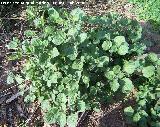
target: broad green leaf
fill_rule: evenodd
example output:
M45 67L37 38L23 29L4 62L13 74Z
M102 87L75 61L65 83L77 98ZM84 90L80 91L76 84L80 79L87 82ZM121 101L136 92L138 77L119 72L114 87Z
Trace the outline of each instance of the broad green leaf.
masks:
M47 80L47 86L50 87L51 87L52 83L52 81L51 80Z
M59 103L66 103L67 102L67 98L65 94L64 93L60 93L57 95L57 99Z
M58 56L59 56L60 53L59 52L57 48L55 47L54 47L51 52L52 58L54 58Z
M53 27L51 26L46 26L44 29L44 33L47 35L49 35L53 34Z
M138 55L143 54L146 49L147 48L145 44L137 42L138 43L133 43L135 44L131 45L131 50L129 51L134 52L138 53Z
M44 121L49 124L52 124L58 122L57 120L59 116L60 115L56 115L59 114L58 109L57 107L52 107L52 108L48 110L49 111L45 113L44 117Z
M83 68L83 62L79 60L75 60L72 65L72 68L78 70L82 70Z
M75 8L77 9L73 9L70 14L73 16L73 20L76 21L83 20L81 19L85 16L85 12L79 8Z
M26 30L25 32L24 30L24 35L27 37L32 37L36 35L36 32L32 30Z
M70 36L76 37L78 34L78 30L75 26L74 28L70 28L68 31L67 35Z
M121 67L118 65L117 65L112 68L114 69L112 69L115 74L120 74L121 70Z
M97 39L93 41L93 44L99 44L100 42L101 41Z
M85 103L84 101L78 101L78 111L80 112L84 112L86 108Z
M51 83L58 83L57 80L62 77L62 74L59 72L52 72L54 73L49 75L49 79Z
M67 123L68 127L76 127L77 122L78 118L78 114L76 113L74 114L69 115L67 119Z
M58 91L61 92L64 90L65 90L64 85L63 86L62 84L58 86Z
M64 48L64 50L63 50L65 55L71 60L75 60L78 54L77 47L75 46L72 46Z
M42 110L44 110L45 111L50 109L51 107L49 100L44 100L41 102L41 106Z
M85 84L89 84L90 80L89 75L84 75L83 74L82 79Z
M125 61L124 64L123 69L127 74L131 74L135 71L136 67L135 62L133 61Z
M29 94L31 95L27 95L24 100L26 102L34 102L36 98L37 97L33 94Z
M97 90L95 86L91 86L90 88L90 92L92 95L96 95L97 94Z
M60 126L60 127L64 127L65 126L67 121L66 118L66 114L62 112L60 114L59 112L58 122Z
M124 77L125 77L125 73L121 71L117 74L117 76L120 80L121 79Z
M109 57L107 56L102 56L98 58L98 63L97 67L105 67L103 66L108 65L109 61Z
M120 85L118 82L118 79L114 79L114 80L110 82L110 86L112 91L115 92L117 91Z
M110 49L109 50L110 53L114 53L118 51L118 47L116 45L112 45Z
M113 80L116 76L113 71L106 71L105 73L105 77L109 79L109 80Z
M124 36L116 36L114 39L115 44L118 48L123 42L127 42L126 41Z
M160 79L160 66L158 66L156 71L157 73L158 78Z
M41 17L34 19L34 22L33 20L35 27L39 28L44 26L44 20L42 16Z
M81 43L85 41L87 38L87 33L82 33L79 35L80 41Z
M155 71L155 67L151 65L152 66L143 67L142 72L144 77L148 78L154 75Z
M64 40L62 36L60 34L56 34L53 38L53 36L51 36L51 41L56 45L61 45L62 44Z
M32 7L28 7L26 10L27 18L30 19L34 19L35 17L36 16Z
M136 122L140 121L141 117L139 113L135 113L137 114L134 114L133 119L134 122Z
M127 106L124 110L125 115L128 116L133 116L134 110L130 105L128 108Z
M146 58L151 62L156 63L154 62L158 61L158 56L154 53L149 53L147 57Z
M56 19L60 18L59 13L53 8L49 8L48 13L51 20L58 20Z
M121 84L123 85L122 90L123 93L127 93L131 92L131 91L134 87L131 80L128 78L124 78L120 81L122 81Z
M148 117L148 115L146 111L145 110L141 110L140 113L141 116L144 117Z
M108 50L112 47L112 42L110 41L104 41L102 45L103 50L107 51Z
M97 32L96 33L96 39L100 40L105 38L106 32L106 31L101 30Z
M146 100L144 98L143 100L141 100L137 103L141 106L145 106L146 104Z
M125 43L119 47L118 50L118 54L120 55L124 55L128 53L129 47L128 43Z

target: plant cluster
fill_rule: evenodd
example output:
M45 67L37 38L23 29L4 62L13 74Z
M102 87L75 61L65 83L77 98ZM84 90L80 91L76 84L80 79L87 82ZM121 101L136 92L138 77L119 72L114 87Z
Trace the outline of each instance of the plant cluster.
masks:
M130 107L125 108L124 112L128 117L128 121L132 121L138 124L137 125L137 126L144 127L150 126L153 127L159 127L160 125L160 86L159 81L160 77L160 62L156 54L152 53L150 53L149 52L143 61L143 70L142 68L143 77L137 77L135 78L136 82L135 82L137 90L136 97L136 104L134 107L128 106Z
M145 119L147 123L148 116L151 116L151 120L158 122L160 111L158 105L158 87L159 82L158 77L160 74L160 61L154 53L146 54L147 56L143 58L146 47L141 38L142 29L136 20L130 20L113 13L102 16L87 16L84 11L79 8L75 9L70 12L60 9L56 9L52 7L45 7L39 13L32 8L27 10L29 19L34 24L31 24L31 29L25 31L23 41L15 38L9 43L8 48L16 50L17 53L12 55L12 59L24 57L26 61L20 75L16 75L15 78L21 89L23 90L25 86L23 82L27 80L31 81L29 94L25 98L24 100L34 102L36 99L41 104L41 108L44 113L44 120L49 123L58 123L61 127L65 127L66 123L69 127L75 127L78 119L78 113L93 109L98 112L101 102L109 102L110 100L115 94L120 93L123 95L129 94L134 89L138 89L137 100L139 105L134 111L131 107L125 108L125 113L134 118L135 122L139 122L141 119ZM85 30L86 23L95 26ZM151 115L150 109L153 111Z
M130 2L136 5L136 6L133 10L133 12L135 12L139 19L143 20L148 21L154 25L155 29L159 31L160 25L160 15L159 17L160 9L160 1L158 0L129 0L129 2Z

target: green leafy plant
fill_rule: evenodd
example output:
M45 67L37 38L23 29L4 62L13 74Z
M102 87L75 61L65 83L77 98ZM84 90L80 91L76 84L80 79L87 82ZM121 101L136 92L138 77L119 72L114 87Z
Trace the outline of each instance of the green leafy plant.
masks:
M145 63L145 60L138 58L144 54L146 47L141 36L142 29L136 20L130 20L113 13L102 16L87 16L84 11L79 8L75 9L70 12L68 12L62 9L58 9L50 7L46 7L36 18L32 10L29 11L29 15L32 14L30 21L33 20L32 29L26 30L24 34L24 40L16 45L17 49L18 57L25 57L26 63L23 65L22 76L17 76L16 80L20 85L21 90L24 87L23 80L31 81L29 94L25 98L24 100L34 102L36 99L41 104L41 108L44 115L44 120L48 123L58 123L61 127L65 127L66 123L69 127L76 127L79 112L83 112L86 110L91 110L100 111L100 102L109 102L110 98L119 92L123 95L129 94L138 85L134 78L136 75L140 79L143 77L147 79L154 75L156 62L149 65ZM96 27L85 29L86 23ZM152 69L150 74L143 69Z
M132 10L138 17L139 19L143 20L148 21L153 24L153 25L155 29L156 31L157 29L159 33L160 23L160 15L159 17L160 9L160 1L158 0L128 0L129 2L134 4L135 6Z
M139 84L138 85L137 87L138 91L136 95L136 100L137 104L134 106L134 110L132 107L129 107L125 108L124 112L125 112L128 117L129 115L129 120L134 122L137 123L138 126L143 127L151 126L154 127L159 127L160 123L160 92L159 77L160 59L158 59L157 55L153 53L149 53L144 59L145 63L144 63L143 67L141 67L143 77L137 77L135 84Z

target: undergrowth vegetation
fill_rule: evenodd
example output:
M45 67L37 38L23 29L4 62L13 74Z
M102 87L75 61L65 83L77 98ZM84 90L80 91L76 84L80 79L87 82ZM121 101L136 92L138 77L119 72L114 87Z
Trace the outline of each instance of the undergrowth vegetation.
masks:
M160 15L159 17L160 9L160 1L158 0L129 0L129 2L134 4L135 6L135 8L131 11L135 12L135 13L138 17L139 19L143 20L148 21L153 24L155 29L159 31L157 32L160 32Z
M145 40L141 37L142 29L137 21L124 18L117 14L111 13L107 15L99 16L87 16L84 11L79 8L75 9L70 12L63 9L49 7L45 7L37 11L33 7L27 9L28 19L30 25L29 29L25 31L23 40L21 40L16 37L9 43L8 48L17 51L11 55L10 59L18 59L25 58L26 61L20 74L14 77L21 90L25 89L26 85L24 85L26 81L30 81L29 88L30 86L29 94L25 97L25 101L29 102L33 102L37 100L41 104L41 108L44 115L45 122L50 123L58 123L61 127L65 127L66 123L69 127L75 127L77 123L79 113L88 110L100 111L100 103L111 103L112 98L119 93L123 97L130 94L133 90L138 91L135 93L137 105L127 107L124 111L129 122L133 122L138 126L145 127L149 126L156 127L160 127L160 84L160 60L155 53L147 53L146 50ZM91 27L86 28L86 24ZM14 81L9 79L9 83Z

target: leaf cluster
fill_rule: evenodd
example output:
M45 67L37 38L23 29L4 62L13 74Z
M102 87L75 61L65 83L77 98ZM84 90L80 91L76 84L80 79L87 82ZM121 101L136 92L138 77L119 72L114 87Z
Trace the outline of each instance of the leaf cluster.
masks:
M140 86L147 87L146 83L151 86L150 82L155 85L158 79L155 78L155 73L158 66L157 65L160 61L155 54L149 54L146 60L139 58L144 54L146 47L141 36L142 29L136 20L130 20L113 13L107 15L94 17L95 16L87 16L84 11L79 8L75 9L70 12L68 12L62 9L58 9L51 7L46 7L37 17L31 9L28 13L33 16L28 20L33 20L32 29L26 30L24 34L24 39L20 42L15 39L9 43L8 48L17 50L17 58L25 57L27 62L25 63L22 72L22 77L15 78L20 85L22 90L24 86L22 79L31 81L29 94L25 98L26 101L33 101L38 100L44 113L45 113L44 120L49 123L58 123L61 127L65 127L66 123L69 127L75 127L78 119L78 113L93 109L99 111L100 102L108 102L111 97L120 92L124 95L128 94L136 87L141 91ZM84 29L85 23L93 25L98 25L98 27L90 29L86 31ZM140 83L135 82L135 77L139 77L137 79ZM155 80L155 83L151 82L149 79ZM144 82L140 81L144 78ZM137 100L139 100L138 95Z

